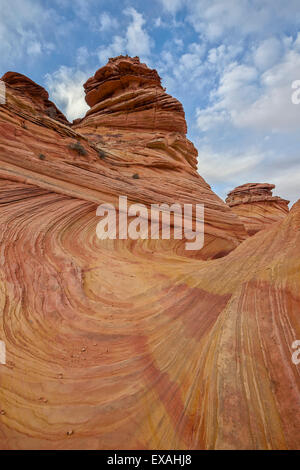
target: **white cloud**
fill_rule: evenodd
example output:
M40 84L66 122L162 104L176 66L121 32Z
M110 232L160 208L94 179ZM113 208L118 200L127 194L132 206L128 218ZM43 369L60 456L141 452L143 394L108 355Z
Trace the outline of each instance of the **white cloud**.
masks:
M267 152L255 147L245 151L216 151L208 145L202 147L199 152L198 165L198 171L217 191L219 195L225 199L228 192L237 186L248 182L259 183L267 182L277 185L273 194L289 199L292 203L299 199L299 184L300 162L289 162L285 167L281 165L286 156L276 154L276 150Z
M110 32L114 29L118 27L118 22L116 18L112 17L109 13L105 12L103 12L100 16L99 21L100 19L100 26L99 28L101 32Z
M84 82L88 79L91 74L87 73L64 66L61 66L57 71L52 74L46 74L46 83L49 90L50 97L65 114L70 121L80 117L83 117L89 108L85 101L85 95L83 87Z
M97 53L101 66L105 65L105 64L109 58L123 54L126 52L126 40L120 36L114 36L112 43L107 46L102 46L98 49Z
M33 41L28 43L27 50L28 55L33 56L41 54L42 50L42 47L40 42L36 41Z
M263 154L256 149L250 149L247 153L235 152L220 152L214 151L210 146L206 146L199 149L198 164L198 171L208 182L216 184L218 182L234 182L243 180L245 173L249 174L250 170L253 170L263 159Z
M90 55L86 47L84 45L77 50L76 59L76 61L78 66L81 66L86 64Z
M151 41L150 37L147 32L143 28L145 21L143 15L138 12L132 7L126 9L124 13L127 15L131 16L132 20L127 29L126 36L127 43L126 48L130 55L137 55L146 56L150 54L151 45Z
M160 53L160 60L156 66L165 82L174 83L175 87L171 87L172 91L179 84L182 89L193 86L193 90L197 90L199 78L204 73L204 67L203 60L205 53L205 43L192 43L188 45L185 51L178 55L178 50L183 48L183 42L178 42L176 38L171 42L167 43L164 50Z
M96 5L98 0L63 0L65 4L69 7L73 7L75 13L80 19L89 23L90 23L92 16L93 9Z
M271 177L272 183L276 185L276 190L275 188L274 194L289 199L293 203L300 199L299 182L300 169L300 165L294 166L286 168L279 174L275 175Z
M236 125L244 127L249 127L260 130L271 131L297 132L299 128L300 109L292 103L291 98L292 92L291 85L294 80L300 78L299 74L300 66L300 54L294 51L289 51L282 62L267 70L261 77L261 93L258 99L245 108L244 112L239 118L235 120Z
M281 0L247 0L219 0L215 1L207 0L178 0L181 6L185 5L188 11L188 19L196 31L206 36L211 41L222 39L227 41L231 41L233 36L240 38L244 36L253 34L261 38L276 32L285 25L292 24L296 25L299 24L300 15L299 0L290 0L286 3ZM159 0L165 7L169 2L171 5L172 0Z
M224 123L230 119L230 117L227 111L223 109L219 109L217 105L203 109L197 108L196 111L196 119L197 125L200 131L203 132L209 131L210 129L215 128L220 125Z
M291 85L293 81L300 78L300 53L292 50L287 52L282 61L271 68L264 73L261 78L261 93L258 99L253 102L245 111L236 124L245 127L249 127L261 130L272 131L299 132L300 107L293 104L291 100L292 90Z
M174 14L184 6L185 0L161 0L163 7L166 11L171 13Z
M183 40L180 38L176 38L175 36L174 41L174 43L176 47L180 50L183 48L184 44Z
M282 51L282 44L278 39L273 37L266 40L261 43L254 53L254 62L258 69L265 70L271 67L279 61Z
M229 45L221 44L220 46L209 49L207 57L208 65L211 64L219 75L231 62L235 61L236 57L243 51L242 47L239 45L233 44L235 45Z
M292 92L291 85L294 80L300 79L300 52L295 49L295 44L291 44L292 48L286 51L283 56L280 52L286 46L277 40L273 41L262 41L253 52L253 64L260 63L261 69L265 59L265 64L272 64L269 68L263 71L250 64L234 62L226 66L221 74L216 87L211 93L208 105L203 108L198 107L196 111L197 122L201 131L206 131L221 123L228 122L238 128L248 128L263 132L297 132L299 127L300 108L294 105L291 100ZM215 55L209 51L209 60L215 60Z
M257 76L257 72L255 68L233 62L225 70L219 81L218 88L211 91L211 104L204 108L196 108L197 125L201 131L206 131L227 121L236 122L239 124L241 115L245 113L249 105L256 99L258 92L255 83Z
M124 37L117 35L114 36L111 43L100 47L97 52L98 57L102 65L110 58L122 54L128 54L132 56L139 55L143 60L143 57L149 57L151 50L151 40L146 30L144 29L145 21L142 15L133 8L127 8L124 12L127 16L131 17L131 20L127 27Z
M0 0L0 55L3 67L7 62L11 65L16 61L40 55L44 50L49 53L49 42L47 39L47 35L59 28L60 23L60 19L56 12L47 8L39 2L32 0L11 0L8 4L7 0Z

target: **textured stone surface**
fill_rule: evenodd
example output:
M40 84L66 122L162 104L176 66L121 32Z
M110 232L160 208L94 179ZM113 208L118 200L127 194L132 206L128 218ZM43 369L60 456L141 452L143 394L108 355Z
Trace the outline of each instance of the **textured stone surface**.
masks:
M108 64L97 71L94 76L88 80L84 86L86 94L86 100L91 109L86 115L91 119L85 119L86 124L100 123L103 126L126 128L173 131L185 135L187 131L183 107L179 101L167 94L161 85L161 80L156 70L149 69L146 65L141 63L138 57L132 58L121 56L109 60Z
M279 221L285 218L289 211L289 201L277 196L272 196L272 191L275 187L275 185L266 183L247 183L236 188L229 193L226 202L239 217L243 223L249 235L252 235L274 223Z
M37 113L42 113L47 115L51 118L59 121L67 125L68 120L53 102L49 101L49 95L47 91L27 77L21 74L13 72L7 72L1 79L13 92L14 96L18 96L22 103L22 108L33 115Z
M181 109L180 115L184 122L184 127L180 132L143 128L137 129L103 126L103 119L97 113L86 118L72 127L67 123L50 118L42 107L38 113L36 102L43 99L32 98L32 85L30 80L30 90L22 94L11 86L7 86L7 105L0 108L0 116L2 132L0 138L0 175L6 178L10 174L16 181L38 184L44 188L97 203L108 202L116 203L119 195L127 195L129 201L147 204L156 203L204 203L206 224L205 247L200 253L194 252L194 256L200 256L204 258L214 258L222 256L238 246L247 236L244 226L223 201L213 193L210 187L196 171L196 158L197 152L192 143L186 139L184 113L180 103L167 95L169 102L177 102L176 106ZM185 241L174 243L176 251L184 249ZM39 90L44 100L45 95L41 87L36 86L35 90ZM176 112L169 111L168 120L172 120ZM149 106L154 114L156 104L150 102ZM124 112L125 120L127 103L125 98ZM144 87L139 90L143 98ZM135 174L139 175L139 179L132 179ZM133 59L133 66L136 66L137 59ZM26 107L29 99L32 107ZM23 86L26 91L27 78ZM45 156L44 160L40 160L40 155ZM141 66L142 70L147 69L145 65ZM118 100L124 100L122 94ZM84 150L78 152L78 146ZM131 63L126 57L125 61Z
M184 132L159 129L123 128L102 122L95 112L72 127L49 117L43 110L32 112L23 103L28 100L8 86L8 103L0 108L0 251L0 339L6 342L7 364L0 367L0 449L276 449L299 448L300 415L299 368L291 360L293 340L300 339L299 311L300 307L300 200L283 220L249 238L239 219L211 190L205 181L196 173ZM202 259L189 259L181 241L121 240L99 241L96 236L96 207L99 202L115 202L118 194L127 194L130 200L144 203L177 201L204 202L206 206L206 243ZM87 94L94 90L97 101L101 91L94 82ZM156 73L149 73L144 80L157 81ZM78 152L78 140L85 151ZM139 172L139 180L131 177Z

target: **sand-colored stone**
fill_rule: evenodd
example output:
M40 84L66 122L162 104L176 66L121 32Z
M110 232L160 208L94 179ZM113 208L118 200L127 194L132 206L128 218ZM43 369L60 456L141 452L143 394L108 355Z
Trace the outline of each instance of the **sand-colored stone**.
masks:
M300 337L300 230L300 200L285 218L252 237L248 236L238 216L216 196L195 170L196 152L186 138L184 129L150 128L141 114L141 128L114 124L112 120L103 125L97 110L73 126L48 116L41 107L39 111L12 86L7 85L7 105L0 107L0 247L0 339L6 343L7 364L0 367L0 449L299 449L300 410L299 367L292 363L292 342ZM126 194L131 202L204 202L206 209L205 245L202 253L189 258L181 240L99 240L96 235L96 206L101 202L115 202L120 194ZM104 75L111 81L112 70L117 83L121 63L130 69L130 75L122 75L123 83L130 83L129 76L135 76L144 97L143 86L159 86L157 75L134 59L118 58L109 63L86 88L88 98L94 109L106 96L101 89ZM126 108L126 98L116 86L115 92ZM84 149L84 154L73 149L77 140ZM131 178L138 172L140 179Z

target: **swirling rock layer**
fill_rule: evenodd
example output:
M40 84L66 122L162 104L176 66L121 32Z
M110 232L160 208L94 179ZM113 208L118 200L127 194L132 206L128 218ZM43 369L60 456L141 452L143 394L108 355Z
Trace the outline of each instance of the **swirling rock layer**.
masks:
M104 127L96 119L91 126L90 115L71 128L41 111L31 115L23 106L23 98L8 85L6 106L0 107L0 251L0 339L6 343L7 364L0 366L0 449L284 449L299 448L300 415L299 367L291 361L293 340L300 339L299 309L300 261L300 200L283 220L249 238L242 223L197 174L188 156L188 144L182 132L142 128L138 130ZM204 202L207 207L204 255L188 259L182 240L99 240L96 235L96 207L101 202L115 202L119 194L127 194L132 202ZM139 173L140 179L132 180L132 173Z
M187 129L183 107L179 101L167 94L161 85L161 80L157 72L148 68L145 64L141 64L138 57L132 58L120 56L109 60L108 64L97 71L94 76L88 80L84 86L86 94L86 100L91 109L86 115L85 123L100 123L104 126L123 128L131 128L172 131L186 134Z
M283 220L287 215L289 211L288 205L290 201L272 195L272 191L275 187L275 185L264 183L249 183L237 187L229 193L226 202L232 210L240 219L243 223L249 235L253 235L259 231L276 222Z

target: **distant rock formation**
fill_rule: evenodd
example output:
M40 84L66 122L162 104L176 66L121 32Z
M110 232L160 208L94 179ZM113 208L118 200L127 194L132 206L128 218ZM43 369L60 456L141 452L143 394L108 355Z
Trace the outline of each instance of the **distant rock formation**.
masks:
M93 119L85 120L89 123L95 122L99 124L100 120L102 126L121 128L160 130L175 132L185 135L187 131L184 111L181 103L171 96L167 94L161 85L161 80L156 70L150 69L140 61L138 57L132 58L125 56L119 56L108 61L107 65L101 68L85 83L86 101L91 108L86 117L93 117Z
M229 193L226 202L236 215L238 215L241 220L244 224L249 235L253 235L273 223L282 220L288 215L289 209L288 205L290 201L272 195L272 191L275 187L275 185L266 183L248 183L237 187Z
M300 449L300 395L299 366L292 362L295 340L300 340L300 200L288 213L286 204L271 196L269 185L244 188L230 195L230 207L223 202L196 171L196 149L186 138L186 127L182 105L162 90L158 74L139 62L138 58L119 57L110 61L84 86L91 109L84 118L70 124L59 110L49 102L47 91L22 75L11 73L4 76L7 85L6 104L0 106L0 340L6 345L6 365L0 364L0 449ZM96 208L102 202L117 204L120 195L127 195L129 203L203 203L205 207L205 244L203 249L193 254L184 250L184 240L98 240ZM251 238L247 232L267 226L266 219L277 220ZM255 228L250 217L244 209L254 207Z

